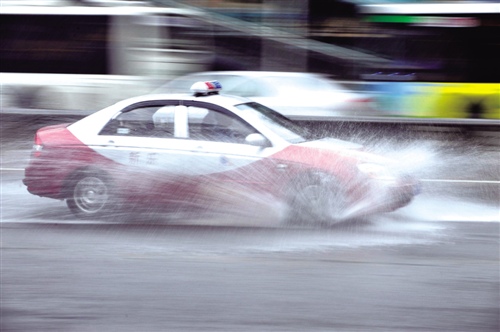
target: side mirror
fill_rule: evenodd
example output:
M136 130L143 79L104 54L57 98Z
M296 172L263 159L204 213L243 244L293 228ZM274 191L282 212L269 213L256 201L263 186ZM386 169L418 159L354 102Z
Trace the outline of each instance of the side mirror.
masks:
M245 139L245 143L251 145L256 146L265 147L269 146L269 143L267 139L262 135L257 133L252 133L254 134L249 134Z

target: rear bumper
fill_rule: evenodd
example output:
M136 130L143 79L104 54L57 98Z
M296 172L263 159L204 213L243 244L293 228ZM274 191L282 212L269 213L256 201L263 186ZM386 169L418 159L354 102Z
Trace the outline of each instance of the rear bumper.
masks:
M29 165L25 170L25 176L22 181L27 188L28 192L34 195L45 197L58 199L62 199L62 182L60 179L60 170L54 169L55 168L37 166Z

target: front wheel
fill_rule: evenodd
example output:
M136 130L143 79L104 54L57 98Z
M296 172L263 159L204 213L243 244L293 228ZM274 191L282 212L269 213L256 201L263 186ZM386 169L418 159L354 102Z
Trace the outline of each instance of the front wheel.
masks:
M66 204L73 214L79 217L86 218L101 216L111 211L111 192L109 184L104 177L94 174L88 174L84 173L77 176L71 183L69 189L69 195L66 200Z
M346 203L346 199L343 188L333 179L327 175L323 174L308 174L295 180L289 193L289 220L294 223L322 225L329 225L343 221L345 217L344 215L347 207Z

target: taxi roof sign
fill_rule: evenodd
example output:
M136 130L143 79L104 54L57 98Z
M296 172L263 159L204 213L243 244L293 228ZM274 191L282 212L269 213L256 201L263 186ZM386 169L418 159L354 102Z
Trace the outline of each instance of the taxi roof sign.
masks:
M222 90L222 86L219 81L214 80L212 81L203 81L197 82L192 85L190 90L197 96L202 95L217 94Z

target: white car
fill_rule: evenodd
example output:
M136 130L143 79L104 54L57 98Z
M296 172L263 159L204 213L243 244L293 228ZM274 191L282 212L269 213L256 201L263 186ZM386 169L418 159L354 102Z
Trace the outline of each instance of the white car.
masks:
M323 75L310 73L292 72L246 71L219 71L215 72L202 72L190 74L176 78L166 83L152 93L179 93L187 91L193 82L199 81L218 80L224 87L224 93L243 97L253 100L278 112L292 120L327 120L333 117L368 117L381 115L374 109L375 102L371 95L348 89L340 83L330 79Z
M420 188L418 181L400 170L392 161L364 150L360 145L335 139L307 140L295 123L262 105L244 98L219 94L220 84L213 81L194 83L191 94L173 95L152 95L133 98L118 103L71 124L55 125L39 129L36 134L30 164L26 169L24 183L31 194L65 200L70 210L80 217L90 218L126 208L154 210L224 200L218 193L227 192L234 196L240 196L243 203L251 194L271 196L275 202L284 202L288 207L290 221L329 223L342 221L361 214L392 211L409 204Z

